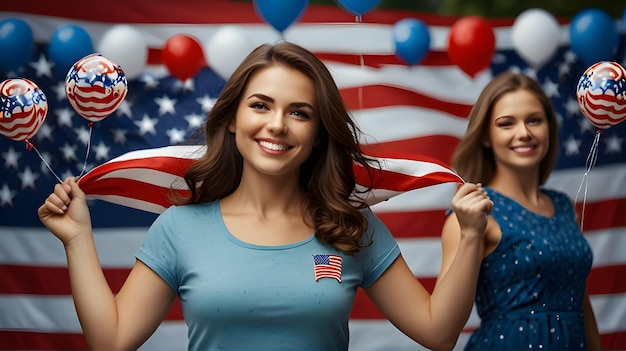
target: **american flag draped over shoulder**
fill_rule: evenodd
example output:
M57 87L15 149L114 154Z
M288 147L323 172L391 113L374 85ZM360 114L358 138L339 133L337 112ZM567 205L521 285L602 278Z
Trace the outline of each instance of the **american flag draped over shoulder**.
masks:
M626 158L623 152L626 123L607 129L601 135L597 162L589 174L585 185L579 193L595 130L578 110L575 94L576 82L586 67L581 66L565 44L544 68L535 73L517 56L507 39L514 19L493 22L498 35L497 50L491 68L471 79L447 61L445 38L454 20L404 11L378 10L366 14L360 24L338 7L310 5L301 20L286 31L284 37L312 50L327 63L352 113L374 148L423 155L447 164L452 151L465 131L465 118L481 90L493 75L506 70L524 71L534 76L555 103L561 124L560 157L547 186L567 192L584 214L583 230L594 251L594 265L587 285L605 347L626 350L626 255L626 216ZM186 85L167 75L161 64L159 51L164 41L173 34L189 31L206 41L222 24L240 24L250 35L272 41L278 38L275 31L257 17L251 4L225 1L195 2L193 6L175 6L166 1L153 1L147 9L134 9L127 2L115 1L114 12L86 12L64 3L48 9L33 9L19 3L3 4L0 19L17 16L31 23L38 45L30 63L12 77L27 77L40 86L49 100L49 114L32 142L60 178L80 174L89 140L91 149L87 163L87 170L135 151L163 150L186 141L202 123L225 82L207 66ZM60 243L42 227L35 212L57 181L33 150L28 150L23 143L0 138L0 350L86 349L71 298L64 253ZM133 23L150 37L149 74L129 82L128 96L116 113L95 124L90 137L88 122L75 114L65 97L63 78L53 74L46 56L46 43L55 27L75 22L97 37L112 23ZM439 233L456 184L446 183L408 192L394 192L381 195L393 197L372 207L394 234L413 272L431 290L440 264ZM89 202L100 260L113 290L118 291L134 261L133 255L160 206L149 197L138 203L119 206L113 197ZM416 350L416 344L396 330L360 291L351 316L351 350ZM433 39L432 50L420 64L409 68L394 57L390 26L406 17L420 18L428 25ZM175 304L157 331L141 349L146 350L185 350L186 330L179 304ZM479 321L473 312L456 348L461 348ZM614 60L624 63L623 44ZM332 31L332 41L325 35Z

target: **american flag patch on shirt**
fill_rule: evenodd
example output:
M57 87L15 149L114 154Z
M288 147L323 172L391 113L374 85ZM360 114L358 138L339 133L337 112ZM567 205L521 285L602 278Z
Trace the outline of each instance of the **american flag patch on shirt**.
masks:
M314 264L315 280L318 281L322 278L335 278L340 284L342 280L341 275L342 261L342 257L338 255L330 254L313 254Z

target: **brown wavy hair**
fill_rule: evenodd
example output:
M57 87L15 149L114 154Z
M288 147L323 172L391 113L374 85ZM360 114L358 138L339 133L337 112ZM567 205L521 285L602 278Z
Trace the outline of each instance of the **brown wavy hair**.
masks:
M235 117L239 103L252 75L260 69L277 65L294 69L304 74L312 81L316 96L314 109L320 118L321 124L316 146L300 168L299 184L304 196L303 208L304 220L315 229L315 235L322 242L329 244L346 253L355 253L370 242L361 239L369 223L359 209L367 207L359 194L370 190L374 184L369 184L357 193L353 162L365 165L372 180L373 174L380 167L374 167L375 161L362 153L359 140L361 132L351 118L333 78L327 68L314 54L295 44L283 41L276 44L263 44L250 53L231 76L208 116L204 128L204 135L207 147L206 152L187 169L184 179L190 192L187 197L172 191L171 202L178 205L215 201L227 196L236 190L241 180L243 160L236 147L234 135L228 131L228 126Z
M487 185L492 180L496 170L495 158L492 149L484 146L482 141L487 134L493 108L502 96L508 93L523 89L533 93L542 106L548 122L549 130L549 145L547 153L540 163L539 178L539 184L543 185L549 176L557 159L558 149L558 125L556 115L551 101L536 81L524 74L518 73L506 72L500 74L491 80L483 90L473 107L468 118L468 125L465 135L455 149L452 158L451 165L465 181Z

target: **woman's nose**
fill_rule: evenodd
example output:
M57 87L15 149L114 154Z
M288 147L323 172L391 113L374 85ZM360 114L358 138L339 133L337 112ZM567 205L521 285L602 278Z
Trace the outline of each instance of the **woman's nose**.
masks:
M528 126L524 124L521 124L521 126L519 129L519 134L521 138L526 139L532 138L532 133Z
M271 117L267 124L267 128L271 133L276 134L283 134L287 132L287 125L286 125L284 117L280 114L278 114L278 113Z

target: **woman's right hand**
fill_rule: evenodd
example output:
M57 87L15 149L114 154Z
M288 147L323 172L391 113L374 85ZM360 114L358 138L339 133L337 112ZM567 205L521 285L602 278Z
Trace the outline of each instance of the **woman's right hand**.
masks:
M53 192L38 209L38 215L42 223L58 238L66 245L74 238L80 235L91 234L91 221L85 195L76 182L76 178L72 177L66 179L63 183L56 184Z
M461 235L469 233L481 237L486 229L487 221L487 217L493 208L493 202L490 200L481 184L465 183L460 187L452 200L451 205L461 228Z

